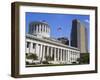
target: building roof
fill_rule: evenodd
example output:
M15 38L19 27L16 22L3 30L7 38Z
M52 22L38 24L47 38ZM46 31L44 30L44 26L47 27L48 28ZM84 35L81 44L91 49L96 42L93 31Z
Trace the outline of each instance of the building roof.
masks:
M40 37L36 35L26 34L26 38L29 39L35 39L35 40L44 42L52 44L63 47L72 49L76 50L80 50L78 48L72 47L64 44L60 41L56 39L52 38L42 37Z
M44 20L42 21L36 21L30 22L31 26L33 24L41 24L48 25L49 28L49 24L45 21Z

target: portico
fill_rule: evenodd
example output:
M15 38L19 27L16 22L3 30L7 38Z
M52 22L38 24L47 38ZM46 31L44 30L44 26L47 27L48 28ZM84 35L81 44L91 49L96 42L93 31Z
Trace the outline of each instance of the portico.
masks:
M47 60L48 61L51 63L58 64L72 64L73 62L77 62L77 59L80 58L80 51L76 48L70 47L65 45L58 42L47 40L38 38L35 36L33 36L27 35L26 44L27 48L26 46L26 53L30 53L28 54L32 53L37 55L38 56L38 60L45 61ZM29 48L28 46L29 44ZM50 57L50 61L49 59Z

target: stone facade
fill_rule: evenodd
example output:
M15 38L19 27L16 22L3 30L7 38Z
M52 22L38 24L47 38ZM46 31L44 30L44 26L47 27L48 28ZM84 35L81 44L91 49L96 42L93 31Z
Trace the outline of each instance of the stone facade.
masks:
M38 61L46 61L46 57L48 57L48 56L52 58L52 60L48 61L55 64L72 64L74 62L78 63L77 60L79 57L80 59L80 50L77 48L70 47L61 43L58 41L54 41L42 38L42 39L32 35L27 34L29 35L26 35L26 53L30 53L28 54L32 53L37 55L38 57Z
M30 22L29 29L29 34L26 34L26 49L25 49L27 54L36 54L38 58L37 60L33 60L39 62L48 61L49 63L56 64L73 64L73 62L78 63L77 59L80 58L80 50L77 48L73 47L63 44L60 40L54 39L50 37L50 26L45 22L32 22L31 24ZM51 60L48 59L51 58ZM28 59L25 60L28 61Z

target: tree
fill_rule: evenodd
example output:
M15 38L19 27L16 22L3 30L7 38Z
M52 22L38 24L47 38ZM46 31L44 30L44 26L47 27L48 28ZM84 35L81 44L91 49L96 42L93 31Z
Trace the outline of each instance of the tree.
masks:
M80 56L81 57L76 60L79 61L80 64L89 64L89 53L81 53Z

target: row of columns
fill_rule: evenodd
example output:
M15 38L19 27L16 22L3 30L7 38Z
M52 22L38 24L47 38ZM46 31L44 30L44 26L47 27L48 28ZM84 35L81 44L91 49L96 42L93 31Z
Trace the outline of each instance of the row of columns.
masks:
M50 31L50 30L49 26L45 24L46 25L42 24L34 24L36 25L32 25L32 27L34 31L34 32L43 33L41 32L49 33Z
M52 58L54 62L55 61L64 62L69 62L70 63L77 60L78 57L79 59L80 55L79 51L73 51L70 49L64 49L53 47L40 44L36 44L35 51L36 55L38 52L38 56L39 60L43 60L42 61L46 60L46 56L48 56ZM31 47L31 46L30 45L30 47Z

